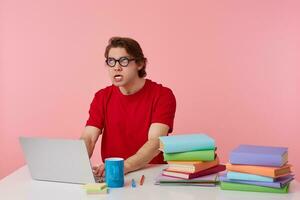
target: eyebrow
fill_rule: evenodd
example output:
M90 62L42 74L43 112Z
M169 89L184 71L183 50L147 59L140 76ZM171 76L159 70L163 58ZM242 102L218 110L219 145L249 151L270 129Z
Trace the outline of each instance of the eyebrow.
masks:
M118 59L114 57L108 56L108 58L112 58L118 60L122 58L126 58L130 59L130 58L129 54L128 56L122 56L118 58Z

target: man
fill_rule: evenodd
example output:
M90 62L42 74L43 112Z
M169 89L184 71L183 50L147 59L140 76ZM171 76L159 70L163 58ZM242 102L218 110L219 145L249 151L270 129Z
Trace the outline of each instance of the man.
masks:
M147 61L138 42L130 38L114 37L110 39L105 51L106 64L112 85L98 91L95 96L90 106L89 117L87 121L86 126L81 137L85 141L89 156L91 158L96 142L102 133L101 153L103 162L106 158L113 157L120 157L124 158L124 174L139 169L150 163L163 163L163 158L162 153L158 150L159 146L159 137L167 135L172 132L176 106L176 100L171 90L146 78L145 80L146 72L145 70ZM94 174L99 177L104 175L104 164L93 167Z

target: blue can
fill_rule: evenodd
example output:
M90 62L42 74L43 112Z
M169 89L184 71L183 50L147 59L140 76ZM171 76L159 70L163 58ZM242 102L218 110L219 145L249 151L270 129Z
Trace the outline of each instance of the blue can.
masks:
M115 188L123 187L124 185L124 160L123 158L113 157L114 158L109 158L105 159L105 181L108 187Z

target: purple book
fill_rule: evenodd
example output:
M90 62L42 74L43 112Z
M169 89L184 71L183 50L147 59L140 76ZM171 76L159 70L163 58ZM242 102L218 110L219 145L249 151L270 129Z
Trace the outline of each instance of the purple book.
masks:
M294 179L294 175L289 175L277 178L275 182L270 182L252 181L238 180L228 179L226 175L221 175L219 178L220 181L227 182L237 183L246 184L262 186L269 187L277 188L281 188L285 186L289 183Z
M252 165L267 166L280 167L286 163L287 163L288 159L288 148L284 147L261 146L254 145L240 145L230 153L230 162L231 164Z

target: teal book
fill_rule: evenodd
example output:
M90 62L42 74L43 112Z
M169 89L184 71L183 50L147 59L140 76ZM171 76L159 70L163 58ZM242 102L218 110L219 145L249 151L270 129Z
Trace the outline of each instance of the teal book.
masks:
M194 151L175 153L164 153L164 160L167 161L213 161L215 158L215 151L214 149L212 150L206 150Z
M174 153L191 151L204 150L214 150L215 148L215 142L212 138L205 134L180 134L182 135L163 136L159 137L160 141L160 150L166 153Z
M239 180L253 181L268 182L274 182L274 178L270 177L257 175L253 174L244 173L228 171L227 173L227 177L228 179Z
M277 188L261 186L245 184L236 183L226 182L221 181L220 184L220 188L223 190L231 190L244 191L259 192L276 193L288 193L289 189L289 184L281 188Z

